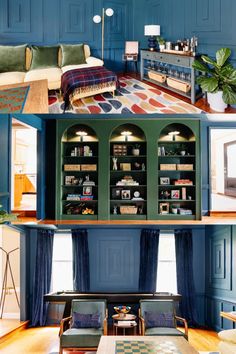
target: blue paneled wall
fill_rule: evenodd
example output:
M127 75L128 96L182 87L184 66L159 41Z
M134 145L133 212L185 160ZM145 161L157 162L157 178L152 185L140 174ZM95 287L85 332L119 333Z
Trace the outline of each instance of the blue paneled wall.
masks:
M144 24L161 24L161 33L166 40L176 40L180 38L186 38L195 35L199 38L199 51L213 55L218 47L229 46L235 52L235 41L236 23L234 19L236 11L236 2L231 0L186 0L56 0L0 0L0 44L32 43L41 44L53 44L62 42L71 43L85 42L90 44L94 56L101 56L101 24L94 24L92 19L95 14L101 15L102 7L106 8L110 7L114 9L114 16L105 18L105 57L107 66L121 71L123 67L121 58L126 40L139 40L141 48L147 48L147 40L144 36Z

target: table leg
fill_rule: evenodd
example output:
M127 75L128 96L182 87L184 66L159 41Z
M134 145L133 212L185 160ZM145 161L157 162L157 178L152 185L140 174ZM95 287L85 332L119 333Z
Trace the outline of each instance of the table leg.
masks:
M123 328L123 335L125 335L125 328Z

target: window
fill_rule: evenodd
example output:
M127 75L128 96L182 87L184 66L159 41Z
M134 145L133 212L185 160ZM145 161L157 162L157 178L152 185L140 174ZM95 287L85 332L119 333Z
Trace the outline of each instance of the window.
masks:
M175 244L175 238L173 233L164 233L160 234L159 243L158 262L157 281L156 292L164 292L177 293L177 288L176 267Z
M52 274L51 287L51 291L55 292L63 290L73 290L72 259L72 239L70 234L55 233L54 237L53 254Z

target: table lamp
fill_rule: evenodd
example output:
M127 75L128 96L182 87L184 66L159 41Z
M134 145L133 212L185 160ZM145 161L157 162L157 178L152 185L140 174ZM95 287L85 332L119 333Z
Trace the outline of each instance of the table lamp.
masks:
M157 45L156 40L156 36L159 36L160 34L160 26L158 25L145 25L144 30L144 32L145 36L149 36L148 41L148 46L150 51L154 51L156 49Z

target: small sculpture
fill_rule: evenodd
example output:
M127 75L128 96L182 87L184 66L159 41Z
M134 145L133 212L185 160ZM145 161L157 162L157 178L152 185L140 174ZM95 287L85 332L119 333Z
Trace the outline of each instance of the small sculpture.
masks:
M79 178L79 185L82 185L83 183L83 178Z
M113 170L117 171L116 170L118 169L117 164L117 158L115 157L112 158L113 162Z
M90 181L90 177L91 176L87 175L85 177L85 182L89 182Z
M117 213L117 206L114 206L113 209L113 214L116 215Z
M145 171L145 165L146 164L142 163L142 171Z

